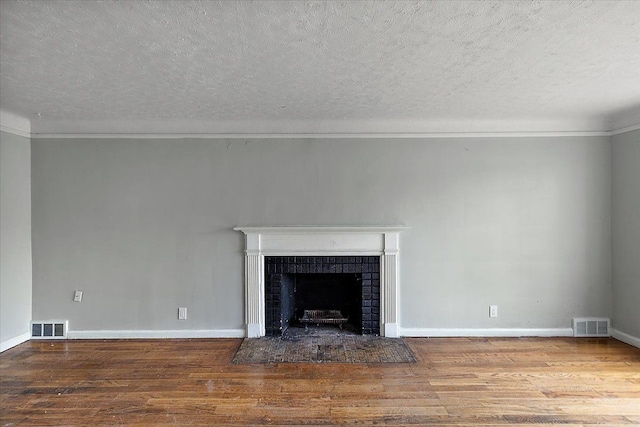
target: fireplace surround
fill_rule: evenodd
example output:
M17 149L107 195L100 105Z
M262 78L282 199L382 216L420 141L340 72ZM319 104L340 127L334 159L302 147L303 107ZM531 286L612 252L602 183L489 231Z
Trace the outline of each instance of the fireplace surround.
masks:
M369 324L378 328L380 336L399 337L398 291L399 287L399 233L407 227L401 226L355 226L351 227L301 226L276 226L272 227L235 227L234 230L245 233L245 309L246 337L251 338L265 336L267 327L266 299L267 269L266 257L282 257L273 259L280 260L301 257L350 257L357 258L379 257L379 313L374 313L376 322ZM329 260L327 268L331 268ZM371 331L374 335L378 331Z

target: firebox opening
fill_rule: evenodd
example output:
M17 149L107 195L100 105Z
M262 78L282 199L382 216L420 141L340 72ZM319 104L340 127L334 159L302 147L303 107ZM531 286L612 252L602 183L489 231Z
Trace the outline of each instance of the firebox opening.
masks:
M312 327L316 325L332 326L360 333L362 297L361 288L362 275L350 273L332 274L319 274L293 274L292 280L283 281L289 289L283 291L283 307L289 308L283 311L283 333L289 326L304 327ZM324 318L320 313L312 312L316 310L322 310L325 314Z
M350 257L315 257L265 257L265 333L270 336L281 336L290 328L311 328L316 327L341 329L346 332L367 335L378 335L380 330L380 258L376 256Z

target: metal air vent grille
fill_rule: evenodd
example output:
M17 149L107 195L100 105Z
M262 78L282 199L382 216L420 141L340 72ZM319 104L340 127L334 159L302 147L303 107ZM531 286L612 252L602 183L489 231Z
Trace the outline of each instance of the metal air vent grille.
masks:
M573 327L574 337L610 337L610 319L604 318L573 318Z
M68 321L64 320L52 320L48 321L31 321L31 339L67 339Z

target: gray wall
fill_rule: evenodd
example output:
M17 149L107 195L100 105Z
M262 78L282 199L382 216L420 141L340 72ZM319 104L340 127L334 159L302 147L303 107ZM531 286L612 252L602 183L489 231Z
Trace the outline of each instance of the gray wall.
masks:
M569 328L572 316L611 316L611 149L608 137L568 137L560 138L362 139L284 140L50 139L33 141L34 318L70 318L70 330L231 329L243 327L243 235L230 229L237 225L304 225L403 224L412 227L401 235L400 321L403 328ZM71 302L74 288L86 291L83 303ZM189 320L177 321L178 306L189 307ZM499 318L488 319L488 304L499 305Z
M30 139L0 131L0 349L4 350L22 335L28 332L32 309L32 269L31 246L31 186Z
M615 329L640 339L640 130L614 136L612 143L612 222L613 244L613 317L612 322Z

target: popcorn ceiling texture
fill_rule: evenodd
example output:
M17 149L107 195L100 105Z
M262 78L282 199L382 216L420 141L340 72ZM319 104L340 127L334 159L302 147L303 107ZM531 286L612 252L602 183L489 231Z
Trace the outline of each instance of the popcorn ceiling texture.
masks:
M503 1L471 2L350 2L286 1L264 2L124 1L116 2L2 1L0 22L1 52L0 88L2 109L31 119L34 132L113 131L134 132L147 129L224 132L295 131L409 131L509 127L509 122L535 130L573 126L572 130L605 130L617 116L640 107L640 2L525 2Z

